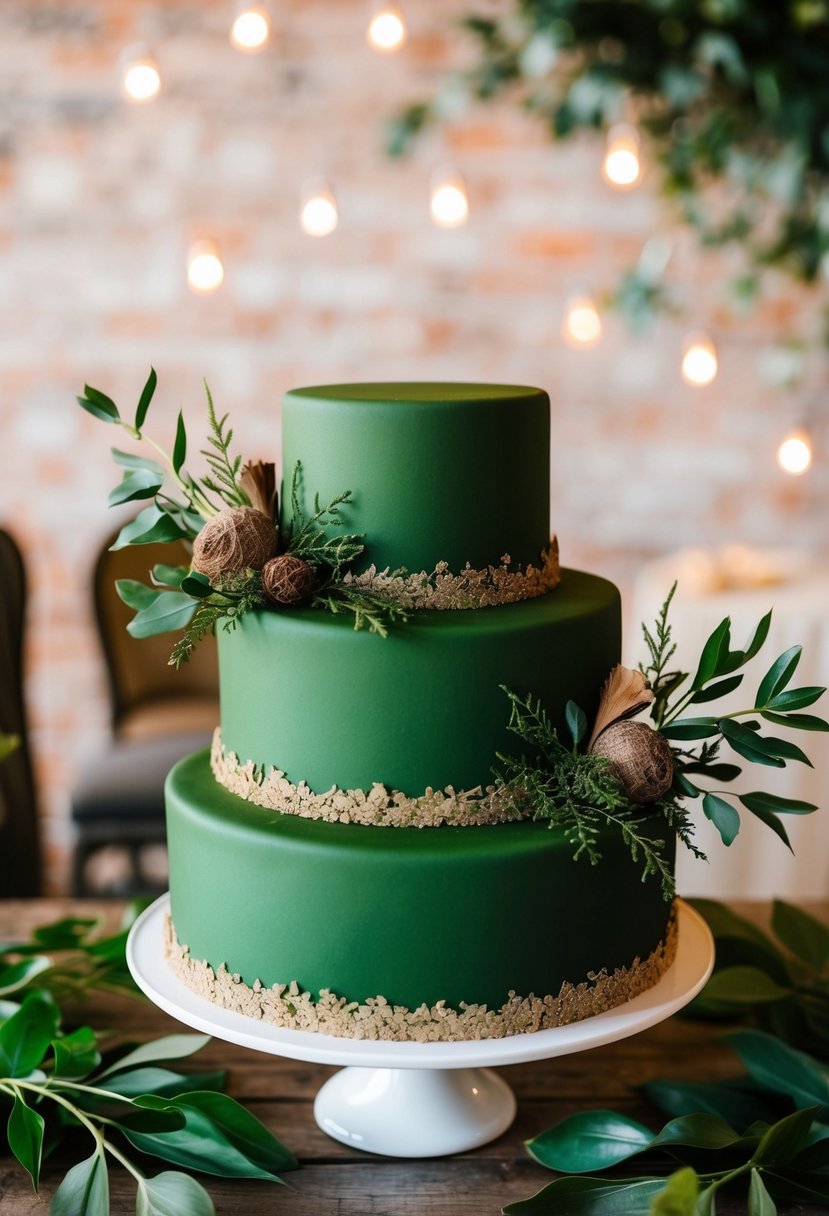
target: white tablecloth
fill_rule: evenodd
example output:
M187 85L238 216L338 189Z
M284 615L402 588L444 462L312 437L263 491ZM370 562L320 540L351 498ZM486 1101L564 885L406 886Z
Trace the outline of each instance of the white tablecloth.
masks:
M644 567L636 580L634 593L626 607L625 663L633 667L646 658L640 623L653 621L674 579L679 581L670 616L677 645L676 666L693 672L707 636L726 615L732 618L732 645L745 647L757 622L770 607L774 610L769 636L761 652L746 666L743 686L717 704L729 711L749 706L760 680L774 659L792 645L801 644L804 652L790 687L829 685L829 572L814 563L799 560L793 555L759 555L754 567L757 581L767 581L767 585L724 587L709 575L718 566L718 554L679 553ZM748 764L724 746L721 755L745 767L743 774L732 786L737 791L767 790L817 804L820 810L808 816L786 815L783 820L795 850L793 856L775 834L741 807L741 831L731 847L725 849L714 827L704 818L699 801L685 801L697 825L696 841L708 856L708 864L696 860L681 845L677 871L678 890L685 895L702 895L722 899L825 899L829 893L829 733L796 731L774 726L773 733L793 738L812 760L815 768L789 762L784 770ZM829 719L829 692L809 712ZM752 564L749 560L744 582L751 583ZM782 581L771 583L776 569ZM709 712L705 705L695 712Z

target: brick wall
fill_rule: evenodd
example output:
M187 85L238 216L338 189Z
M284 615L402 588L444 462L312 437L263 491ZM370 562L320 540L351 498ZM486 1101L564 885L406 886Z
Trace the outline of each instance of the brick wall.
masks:
M29 654L31 709L53 888L65 879L67 791L80 762L106 739L106 692L89 610L89 574L94 552L111 525L103 504L113 479L106 430L72 404L84 379L132 403L152 361L161 377L153 424L168 438L182 404L195 432L205 375L222 409L232 410L241 449L252 457L278 454L280 395L296 384L362 378L469 378L538 383L549 388L554 403L553 512L565 560L602 567L625 581L644 557L684 545L729 539L769 545L818 542L827 503L825 467L796 482L777 472L772 455L781 432L797 420L802 401L765 386L757 370L764 347L814 304L780 284L761 313L738 324L722 308L725 259L701 257L680 239L672 271L689 311L636 341L611 317L600 348L573 352L560 339L562 308L573 286L609 289L651 233L665 225L664 211L647 186L628 195L612 195L599 176L600 148L590 140L554 147L526 120L507 110L473 110L424 142L410 161L390 164L381 153L381 119L468 53L452 21L468 7L464 0L408 0L411 40L399 55L380 58L365 47L366 0L311 0L277 5L273 46L260 56L239 56L226 41L231 0L76 0L68 2L0 5L0 516L26 548L32 588ZM449 158L467 175L472 216L465 229L439 232L429 223L427 189L432 165ZM117 60L126 43L153 40L164 75L164 94L152 105L130 106L118 97ZM297 223L298 194L306 176L322 171L334 179L340 203L340 228L323 241L303 235ZM709 390L693 392L677 376L682 334L689 323L712 327L720 347L721 375ZM215 297L195 297L185 287L184 254L189 241L204 234L221 243L227 279Z

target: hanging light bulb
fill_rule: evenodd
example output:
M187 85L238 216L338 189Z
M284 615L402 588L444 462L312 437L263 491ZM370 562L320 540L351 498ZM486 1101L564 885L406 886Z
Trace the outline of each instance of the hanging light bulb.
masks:
M705 332L688 335L684 344L681 366L681 374L687 384L694 387L704 387L712 383L718 373L718 360L716 348L712 339Z
M602 323L600 314L593 298L585 293L570 296L567 302L562 329L562 335L566 343L574 348L588 349L597 345L602 337Z
M234 48L242 52L256 52L262 50L269 41L271 29L268 11L263 4L247 3L243 0L238 6L237 11L230 33L230 40Z
M431 189L430 210L432 221L436 226L444 228L453 228L461 226L467 221L469 214L469 206L464 178L456 170L443 170L433 176Z
M398 5L392 2L386 3L382 0L377 1L366 34L369 47L380 53L391 53L396 51L404 44L407 34L407 29L403 15Z
M628 124L616 124L608 130L606 149L602 169L604 179L608 184L617 189L623 190L632 188L638 181L641 173L640 152L640 138L636 129Z
M333 188L327 180L319 178L307 182L303 190L300 214L300 222L303 229L308 235L319 237L327 236L335 230L338 224L338 210Z
M123 98L134 103L144 103L154 100L159 94L161 87L161 74L155 58L143 48L133 47L125 52L121 60L121 90Z
M212 240L199 240L190 246L187 257L187 279L190 289L197 294L209 294L217 290L223 282L224 272L218 248Z
M812 444L811 437L806 430L795 430L787 435L780 444L777 451L777 461L780 468L791 475L800 475L806 472L812 463Z

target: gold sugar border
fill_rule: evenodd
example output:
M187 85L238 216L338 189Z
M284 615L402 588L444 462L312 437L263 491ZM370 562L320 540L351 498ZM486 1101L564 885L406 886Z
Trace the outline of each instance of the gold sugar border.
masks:
M509 554L502 555L498 566L475 569L468 564L460 573L452 574L446 562L440 562L432 573L396 573L388 569L379 572L374 564L361 574L348 573L344 577L345 584L382 594L405 609L461 610L503 605L541 596L554 589L560 581L558 538L552 537L548 548L541 553L539 566L529 565L510 570L511 558Z
M252 987L222 965L216 971L207 963L192 958L187 947L180 945L169 916L166 927L166 955L175 974L191 991L223 1008L281 1028L314 1032L352 1039L426 1042L475 1040L499 1038L567 1025L618 1007L656 985L675 960L678 933L675 905L663 940L643 962L637 957L629 967L589 973L584 982L563 984L557 995L522 997L511 992L506 1003L498 1009L463 1002L457 1010L440 1001L431 1007L424 1004L415 1009L393 1005L380 995L358 1004L324 989L316 1001L294 982L264 987L257 979Z
M276 767L266 772L252 761L242 763L234 752L224 750L221 731L218 727L214 733L211 751L211 768L216 781L231 793L262 808L309 819L377 827L435 827L445 824L456 826L477 826L517 821L531 815L516 808L514 797L508 797L502 787L494 785L459 791L450 786L442 790L427 789L423 795L413 797L375 782L370 790L342 790L336 786L323 793L316 793L303 782L296 786Z

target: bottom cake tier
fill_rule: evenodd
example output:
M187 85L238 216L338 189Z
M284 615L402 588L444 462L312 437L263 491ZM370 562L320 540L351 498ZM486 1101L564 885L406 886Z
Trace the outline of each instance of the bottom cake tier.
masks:
M478 827L384 828L310 820L266 810L242 800L214 782L206 750L179 762L167 780L167 808L171 901L170 962L187 985L221 1005L282 1026L350 1037L425 1041L497 1037L569 1023L618 1005L654 985L672 962L676 944L675 918L655 879L644 881L617 833L605 831L600 838L601 863L573 860L573 845L544 822L527 821ZM663 820L655 819L647 834L674 842Z

